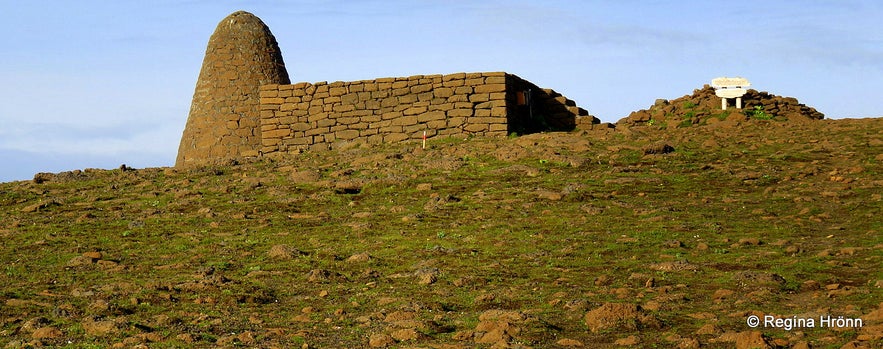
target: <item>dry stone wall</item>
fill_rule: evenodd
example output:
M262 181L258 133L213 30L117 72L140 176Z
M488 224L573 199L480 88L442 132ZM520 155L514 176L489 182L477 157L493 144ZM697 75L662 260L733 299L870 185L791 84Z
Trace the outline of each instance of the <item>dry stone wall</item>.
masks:
M338 142L388 143L422 139L425 131L427 137L472 135L479 136L502 137L512 132L527 132L551 128L542 117L554 115L555 124L571 129L578 123L595 123L599 121L565 98L548 97L548 92L514 75L503 72L461 73L443 75L426 75L345 82L328 82L265 85L260 87L262 154L298 152L307 149L328 149ZM529 104L528 90L531 96L539 96L538 103ZM551 108L558 103L560 108Z

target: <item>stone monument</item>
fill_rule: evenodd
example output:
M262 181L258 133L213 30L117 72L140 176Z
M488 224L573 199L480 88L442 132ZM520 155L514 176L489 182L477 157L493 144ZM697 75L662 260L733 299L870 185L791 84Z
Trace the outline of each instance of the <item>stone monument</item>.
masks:
M193 97L191 107L177 155L176 166L201 165L237 157L258 156L261 148L260 105L259 89L262 84L291 84L277 41L267 26L256 16L243 10L231 14L220 22L209 40Z
M727 98L736 98L736 107L741 110L742 106L742 96L748 91L744 88L750 86L749 80L739 77L732 78L726 77L720 77L712 80L711 84L715 91L716 96L721 97L721 104L722 110L727 110Z

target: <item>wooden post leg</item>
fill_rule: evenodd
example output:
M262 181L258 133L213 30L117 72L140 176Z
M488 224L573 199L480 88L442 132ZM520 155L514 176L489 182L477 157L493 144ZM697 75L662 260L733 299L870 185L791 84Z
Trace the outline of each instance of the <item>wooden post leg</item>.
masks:
M726 98L722 97L721 100L721 106L722 110L726 110L727 106L727 103Z
M742 107L742 101L741 97L737 97L736 100L736 107L739 109L743 108Z

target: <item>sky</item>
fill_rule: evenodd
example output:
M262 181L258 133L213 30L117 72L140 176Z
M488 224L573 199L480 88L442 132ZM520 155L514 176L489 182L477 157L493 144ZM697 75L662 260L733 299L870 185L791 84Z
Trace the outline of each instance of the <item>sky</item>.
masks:
M658 98L673 99L688 94L719 76L745 76L755 89L797 98L832 118L883 117L883 2L876 0L681 1L453 0L297 0L231 1L215 0L95 1L40 1L0 0L4 19L0 25L0 119L0 182L31 179L36 172L56 172L87 168L154 167L173 166L208 39L221 19L240 9L254 13L268 25L278 41L292 82L345 81L428 74L499 71L515 74L542 87L555 89L605 122L615 122L631 112L649 107Z

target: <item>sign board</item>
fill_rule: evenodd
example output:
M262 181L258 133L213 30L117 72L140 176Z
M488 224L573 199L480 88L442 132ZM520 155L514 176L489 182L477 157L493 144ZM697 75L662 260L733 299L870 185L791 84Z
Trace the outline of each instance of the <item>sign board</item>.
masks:
M716 96L723 98L736 98L741 97L748 91L742 88L729 88L723 89L724 88L715 90Z
M750 86L749 82L746 78L736 77L732 78L728 77L720 77L712 80L711 84L715 91L716 96L721 97L722 101L722 109L725 110L727 106L726 98L736 98L736 106L741 109L741 97L748 91L744 88Z
M720 77L712 80L711 84L715 89L726 88L734 88L749 87L750 85L747 79L739 77L732 78L726 77Z

